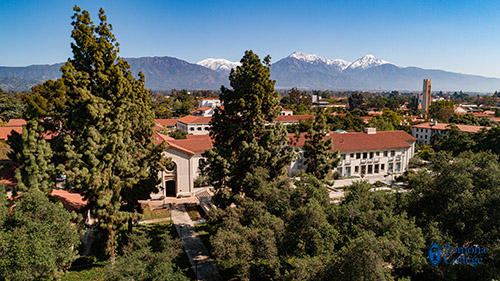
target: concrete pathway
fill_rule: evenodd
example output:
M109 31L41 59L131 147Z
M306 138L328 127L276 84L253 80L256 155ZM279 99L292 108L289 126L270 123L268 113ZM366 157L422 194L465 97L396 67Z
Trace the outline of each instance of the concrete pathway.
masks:
M378 181L385 182L390 182L394 178L398 176L399 175L390 175L388 176L377 175L373 176L366 176L363 178L354 178L339 180L335 180L333 187L342 187L351 185L353 182L358 181L364 180L371 184L372 184Z
M170 209L173 222L179 235L183 242L185 251L192 266L193 270L197 276L197 280L210 281L219 281L223 280L219 273L213 261L210 257L208 251L202 242L195 229L193 221L190 218L183 204L170 204L171 208Z

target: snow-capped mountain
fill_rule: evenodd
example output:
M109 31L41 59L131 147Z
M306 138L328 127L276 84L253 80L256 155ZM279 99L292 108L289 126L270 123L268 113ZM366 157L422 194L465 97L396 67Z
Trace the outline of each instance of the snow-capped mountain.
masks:
M379 59L374 56L370 54L368 54L355 61L348 66L347 69L356 69L358 68L364 70L373 67L379 66L385 64L392 64L392 63Z
M225 75L229 74L232 68L237 69L235 68L241 64L238 62L232 62L228 60L224 59L207 58L207 59L202 60L197 62L196 64L213 70Z
M315 54L306 54L302 52L294 52L288 57L293 58L309 63L323 63L329 65L333 65L338 67L342 69L342 70L346 68L350 63L350 62L340 59L325 59Z
M367 55L351 63L343 60L333 60L325 59L319 56L297 52L273 63L271 67L271 78L276 81L275 88L280 89L288 89L295 87L300 89L319 90L405 90L420 91L423 79L429 78L434 80L432 84L434 91L449 91L492 92L500 89L500 79L436 70L423 69L416 67L402 67L377 58L372 55ZM126 58L131 67L132 73L143 72L146 77L146 88L154 90L186 89L192 90L219 89L221 85L229 86L229 82L227 74L231 68L237 67L239 63L221 59L207 59L194 64L173 57L145 57L141 58ZM5 90L28 91L31 86L51 78L54 79L61 76L59 70L62 63L53 65L18 67L0 67L0 88Z

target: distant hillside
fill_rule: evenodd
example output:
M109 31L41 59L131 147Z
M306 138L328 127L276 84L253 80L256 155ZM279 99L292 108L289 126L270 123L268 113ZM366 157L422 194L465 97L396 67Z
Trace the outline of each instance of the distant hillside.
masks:
M42 82L42 80L27 80L22 78L14 77L0 77L0 88L4 91L9 91L11 90L19 92L26 92L31 90L31 87L36 85Z
M430 70L414 67L401 67L386 61L378 59L371 55L367 55L351 63L333 65L333 61L342 61L324 59L316 55L308 55L301 53L295 53L274 63L271 68L271 77L276 80L276 87L288 89L294 87L305 89L361 90L401 90L420 91L423 79L428 78L432 79L432 91L455 91L484 92L493 92L500 89L500 79L449 72L441 70Z
M142 58L126 58L130 65L133 74L137 75L140 70L146 75L146 82L145 84L148 89L159 90L182 89L211 89L215 90L220 89L221 85L228 85L229 83L227 76L202 66L192 64L182 60L170 57L144 57ZM51 65L35 65L24 67L0 67L0 77L5 77L0 87L5 90L25 91L31 87L48 79L56 79L62 76L60 70L62 63Z
M126 58L130 65L134 75L141 71L146 75L146 87L150 89L157 90L184 89L220 89L221 85L228 85L229 83L227 76L202 66L194 64L172 57L145 57L141 58Z
M449 72L441 70L429 70L416 67L402 67L377 58L372 55L367 55L353 62L337 59L324 59L319 56L297 52L272 64L271 69L271 78L275 80L277 89L288 89L295 87L300 89L335 90L399 90L420 91L422 86L422 79L427 78L432 79L432 91L441 91L492 92L500 90L500 79ZM230 69L236 67L239 62L233 62L222 59L207 59L194 64L172 57L143 57L141 58L125 58L130 64L134 75L141 71L146 75L146 88L156 90L185 89L220 89L221 85L229 86L228 75ZM24 91L45 80L61 77L60 68L62 63L51 65L36 65L24 67L0 67L0 87L5 90L11 90Z

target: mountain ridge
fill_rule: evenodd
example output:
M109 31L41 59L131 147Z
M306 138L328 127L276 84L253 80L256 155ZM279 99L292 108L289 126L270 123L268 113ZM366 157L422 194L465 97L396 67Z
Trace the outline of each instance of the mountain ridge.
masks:
M376 91L385 90L420 91L423 79L433 79L433 91L448 91L493 92L500 89L500 79L498 78L452 72L436 69L425 69L413 66L403 67L378 58L372 55L366 55L352 62L340 59L326 59L314 54L308 54L300 52L295 52L290 55L275 62L271 67L271 78L276 80L276 89L288 89L293 87L312 90L363 90ZM240 62L234 62L224 59L211 58L192 63L177 58L165 56L126 58L134 75L141 71L146 75L146 88L154 90L187 89L194 90L200 89L217 90L223 85L229 86L228 74L231 68L236 68ZM37 84L49 79L58 79L61 75L60 68L63 63L48 65L35 65L23 67L10 67L0 66L1 89L24 91Z

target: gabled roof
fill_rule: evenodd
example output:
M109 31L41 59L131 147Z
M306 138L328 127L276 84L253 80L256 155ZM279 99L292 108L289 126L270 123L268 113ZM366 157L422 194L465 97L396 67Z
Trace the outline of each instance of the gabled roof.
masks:
M83 208L87 205L87 201L83 199L83 196L78 193L69 191L67 190L61 190L53 189L50 195L57 198L61 201L63 205L68 211L79 210Z
M165 141L173 140L175 139L171 137L157 132L156 131L153 135L155 144L159 144Z
M418 128L428 129L441 130L451 130L451 128L450 124L446 123L436 123L435 125L431 122L425 122L427 123L416 124L418 125L414 125L411 127ZM488 130L492 128L490 127L481 126L467 125L458 124L454 125L461 131L464 132L473 133L477 133L481 131L484 128Z
M155 123L165 127L175 127L178 119L155 119Z
M192 137L184 139L174 140L168 140L167 142L169 147L172 147L185 152L192 154L201 153L209 149L213 149L213 142L209 135L201 135L200 136Z
M22 134L23 127L0 127L0 139L3 140L7 140L8 137L11 133L11 131L15 131L20 134Z
M7 124L7 127L22 127L22 126L27 124L27 122L23 119L10 119Z
M333 149L330 151L336 151L338 150L342 152L361 151L380 150L402 148L408 148L412 146L408 143L417 140L404 131L381 131L374 134L368 134L361 132L336 133L330 132L329 136L326 136L325 139L331 138L333 143ZM293 146L298 147L302 147L306 140L303 132L297 142ZM293 139L296 134L289 134L289 139Z
M210 122L211 118L212 117L205 117L190 115L189 115L176 120L178 120L180 122L188 124L207 124Z

